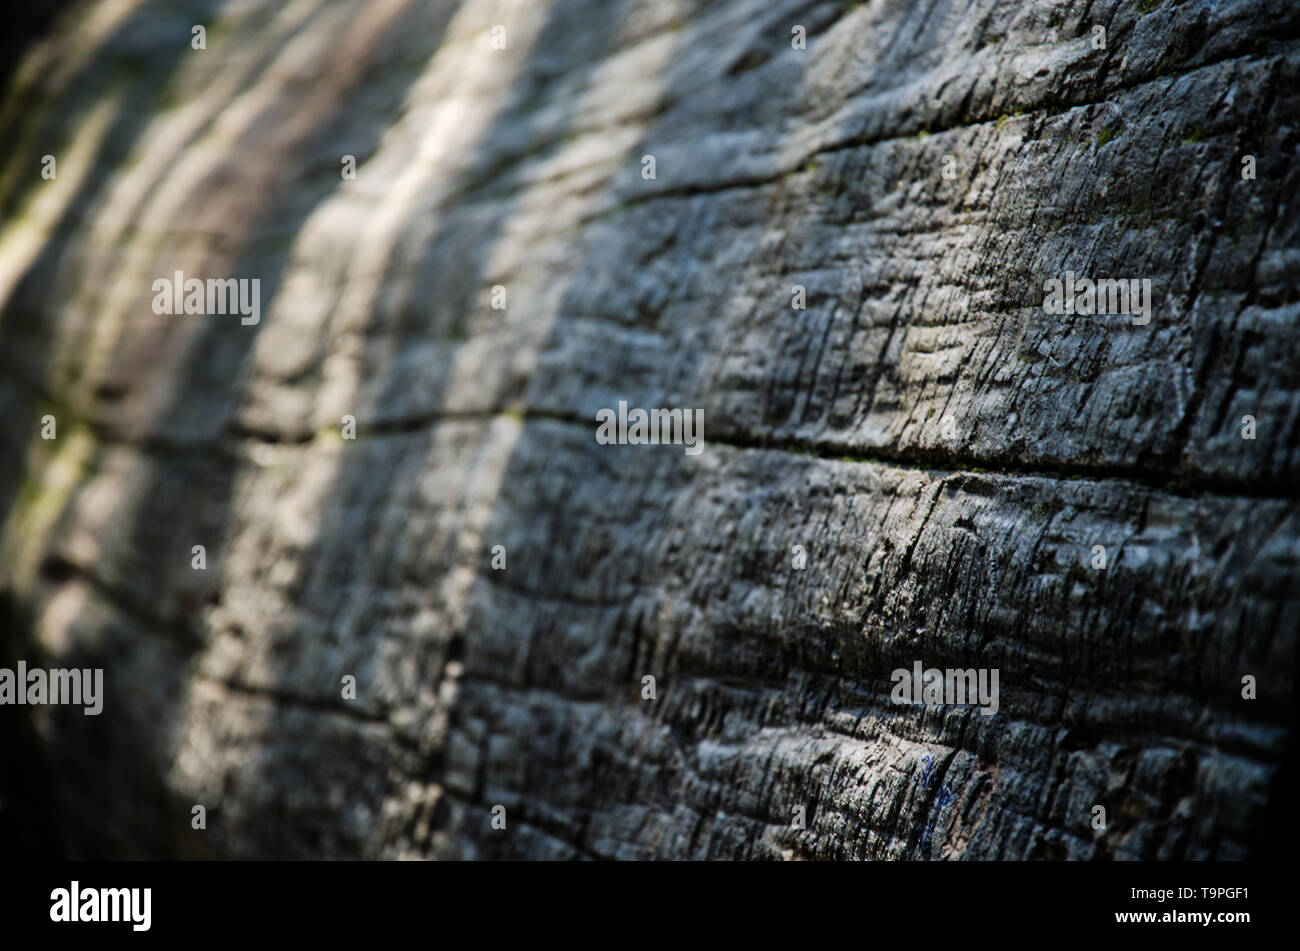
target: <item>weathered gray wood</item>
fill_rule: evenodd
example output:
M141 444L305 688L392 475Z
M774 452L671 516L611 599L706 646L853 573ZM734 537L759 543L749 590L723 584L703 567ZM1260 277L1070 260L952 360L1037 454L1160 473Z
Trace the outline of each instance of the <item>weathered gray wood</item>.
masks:
M27 51L0 109L0 208L1 587L14 658L107 670L105 715L45 707L30 718L65 848L77 855L269 857L1242 858L1269 835L1268 803L1289 743L1300 599L1297 141L1300 9L1290 2L625 2L392 3L140 5L113 21L109 3L74 11ZM1001 669L1000 711L892 705L890 671L913 663ZM1043 282L1066 272L1153 280L1152 322L1043 313ZM154 315L151 281L173 274L260 278L262 320ZM704 409L705 448L596 445L594 413L617 404ZM189 49L190 24L208 23L208 50ZM58 180L39 179L45 153L59 156ZM58 417L58 439L39 438L44 413ZM208 829L189 828L194 803L207 807ZM338 437L345 413L357 417L357 440ZM1258 700L1242 700L1242 676L1258 677ZM357 677L358 700L340 698L342 676ZM808 49L791 49L792 25L807 27ZM344 154L358 157L356 180L339 177ZM507 26L507 50L490 48L493 25Z

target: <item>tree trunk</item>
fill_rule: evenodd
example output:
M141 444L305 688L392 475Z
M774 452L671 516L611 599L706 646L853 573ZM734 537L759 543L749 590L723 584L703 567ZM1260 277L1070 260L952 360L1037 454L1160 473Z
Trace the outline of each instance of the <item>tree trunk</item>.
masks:
M31 847L93 857L776 858L815 859L1246 858L1270 839L1290 741L1300 598L1300 213L1300 7L1290 0L834 3L745 0L454 2L114 4L95 0L60 14L16 60L0 116L0 457L0 579L9 667L104 668L103 714L57 705L5 709L19 743L1 811ZM642 445L598 442L598 413L634 409L702 410L703 441ZM895 701L914 667L998 672L997 704ZM1048 313L1051 281L1136 280L1128 313ZM188 315L156 280L257 279L258 297Z

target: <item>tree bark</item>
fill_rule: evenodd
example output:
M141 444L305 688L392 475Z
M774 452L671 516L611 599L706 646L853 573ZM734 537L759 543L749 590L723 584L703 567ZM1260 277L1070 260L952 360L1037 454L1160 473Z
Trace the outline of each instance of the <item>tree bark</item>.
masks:
M0 590L10 662L105 669L104 714L57 706L23 708L22 782L47 791L48 846L76 856L310 858L1238 859L1269 840L1290 745L1300 591L1300 218L1297 214L1300 10L1291 0L839 3L744 0L454 2L112 4L95 0L65 12L20 57L0 113L0 306ZM924 667L998 669L999 709L894 703L892 671ZM154 280L183 276L260 280L259 318L157 314ZM703 447L598 444L596 413L628 407L703 409ZM1151 317L1045 313L1046 283L1066 276L1151 281Z

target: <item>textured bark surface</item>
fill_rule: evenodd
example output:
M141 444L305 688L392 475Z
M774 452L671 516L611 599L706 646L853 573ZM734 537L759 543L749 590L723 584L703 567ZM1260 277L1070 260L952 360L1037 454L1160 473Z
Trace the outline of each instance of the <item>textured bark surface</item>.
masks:
M42 776L61 848L85 856L678 858L1245 858L1264 839L1291 736L1300 579L1300 7L1290 0L731 2L145 2L98 0L70 7L18 58L0 112L0 459L0 576L10 661L106 669L105 713L30 707L28 779ZM261 279L262 320L154 315L151 283L174 273ZM1044 314L1043 282L1065 273L1153 280L1153 320ZM891 704L891 670L926 666L1000 668L1000 711ZM621 400L634 407L703 407L706 448L597 445L594 413ZM194 23L207 24L207 50L190 49ZM45 153L58 156L57 180L39 178ZM194 803L207 807L208 829L190 829ZM358 700L340 698L342 676L357 677ZM58 439L39 437L44 414L58 418ZM345 413L357 417L357 440L338 436ZM1242 676L1258 678L1258 700L1242 700Z

